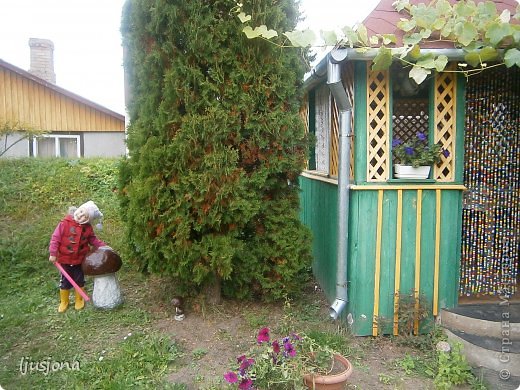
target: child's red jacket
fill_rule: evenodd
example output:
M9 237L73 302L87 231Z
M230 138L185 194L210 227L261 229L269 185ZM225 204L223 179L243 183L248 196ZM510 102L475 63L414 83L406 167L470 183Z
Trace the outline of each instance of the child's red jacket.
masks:
M58 225L52 235L49 247L50 256L56 256L59 263L76 265L82 263L90 249L90 246L97 248L108 245L96 237L92 227L89 223L83 225L76 222L72 215L67 215Z

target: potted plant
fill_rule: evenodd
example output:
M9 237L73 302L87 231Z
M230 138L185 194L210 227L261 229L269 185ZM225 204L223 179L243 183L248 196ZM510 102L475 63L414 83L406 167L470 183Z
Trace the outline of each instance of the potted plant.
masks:
M427 137L423 132L417 132L415 137L408 142L404 142L398 138L394 138L392 145L394 156L399 163L394 164L395 174L396 178L428 178L431 166L441 161L441 156L448 157L450 152L442 148L440 144L429 145Z
M269 329L264 328L259 331L256 344L250 349L248 353L237 358L238 367L234 370L226 373L223 378L235 388L248 390L259 389L293 389L297 390L310 389L343 389L349 376L352 372L352 366L348 360L328 347L319 345L316 341L304 334L298 334L294 333L282 338L271 340Z

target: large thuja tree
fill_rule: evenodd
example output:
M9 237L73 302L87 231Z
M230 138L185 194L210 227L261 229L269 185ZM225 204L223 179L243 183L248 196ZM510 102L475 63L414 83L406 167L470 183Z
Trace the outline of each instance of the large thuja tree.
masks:
M210 285L230 296L260 296L264 298L276 298L298 292L310 264L310 235L299 219L298 176L304 166L308 144L299 112L305 55L300 49L281 49L268 41L249 41L242 32L242 24L232 10L237 2L233 0L129 0L125 6L122 29L125 52L125 67L130 93L128 139L129 158L122 164L121 175L122 206L126 216L128 239L135 257L143 269L175 277L178 286L186 292ZM283 31L294 28L299 16L294 0L251 0L242 6L258 23L266 23Z

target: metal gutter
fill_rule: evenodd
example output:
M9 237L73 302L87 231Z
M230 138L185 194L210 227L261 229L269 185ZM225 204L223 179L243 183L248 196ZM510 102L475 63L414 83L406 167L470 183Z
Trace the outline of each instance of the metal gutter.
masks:
M305 78L303 86L304 90L308 91L308 90L312 89L326 79L327 73L327 65L328 59L327 61L328 53L327 56L319 62L316 66L312 68L307 77Z
M340 63L347 60L369 61L374 59L378 52L377 48L360 51L359 49L351 48L343 48L341 49L335 49L328 53L318 64L313 67L304 81L303 87L307 91L313 88L318 84L326 80L327 74L327 65L329 56L333 53ZM445 55L450 61L459 60L464 60L465 51L462 49L421 49L421 55L423 55L431 53L437 55Z

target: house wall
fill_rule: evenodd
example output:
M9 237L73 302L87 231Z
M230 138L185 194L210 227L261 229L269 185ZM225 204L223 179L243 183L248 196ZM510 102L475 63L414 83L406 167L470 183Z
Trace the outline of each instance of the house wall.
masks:
M399 310L399 303L417 299L430 314L437 314L440 308L453 307L457 304L459 276L461 209L461 191L455 187L450 190L447 186L409 185L403 188L391 187L386 188L355 186L350 193L348 264L346 272L348 287L348 304L342 316L351 315L353 333L357 335L367 335L398 332L402 323L404 303ZM313 232L313 273L330 302L335 299L337 254L337 186L328 182L300 176L302 220Z
M125 134L118 132L103 132L95 133L91 132L81 133L80 141L82 157L118 157L126 154ZM9 149L2 157L9 157L13 158L30 156L30 144L28 140L22 140ZM11 145L12 143L21 138L21 136L14 134L7 137L7 146ZM0 144L0 153L4 150L5 138L2 138Z
M29 156L29 144L27 140L22 140L13 146L4 154L2 154L2 157L25 157ZM7 135L7 144L5 137L0 138L0 154L7 148L21 138L21 135L17 134Z
M118 132L107 132L99 133L87 132L83 134L83 157L115 157L125 155L126 151L125 134Z
M109 131L119 131L124 134L125 128L125 121L123 116L93 103L53 85L36 78L28 73L3 64L0 68L0 93L4 96L0 100L0 122L15 124L19 126L52 131L79 131L86 132Z
M446 186L434 185L409 185L404 187L392 186L382 186L374 188L354 187L351 193L350 208L348 268L347 272L350 290L348 312L352 314L354 333L360 335L397 333L403 330L403 320L410 316L410 302L431 315L437 315L440 308L453 307L457 304L459 273L461 213L461 191L455 188L448 190ZM412 327L418 332L418 321Z
M414 313L436 316L441 308L456 306L458 298L463 186L462 175L464 121L464 83L458 81L449 73L437 75L432 90L430 130L434 142L439 142L451 154L435 167L430 179L418 181L393 178L390 149L392 132L391 106L392 102L390 77L388 72L371 73L369 64L358 62L355 66L354 95L354 172L349 193L347 270L348 304L341 318L352 324L353 334L360 335L397 334L410 325L414 334L422 331L418 319L407 324L402 323ZM314 275L330 301L335 298L338 231L337 224L337 181L308 170L301 175L301 219L313 231ZM316 128L317 110L309 109L309 132ZM315 105L320 99L309 99Z
M301 176L300 181L301 190L300 193L301 215L302 222L309 227L313 234L313 243L312 247L313 253L313 273L331 303L335 296L337 253L336 249L337 245L337 185Z

